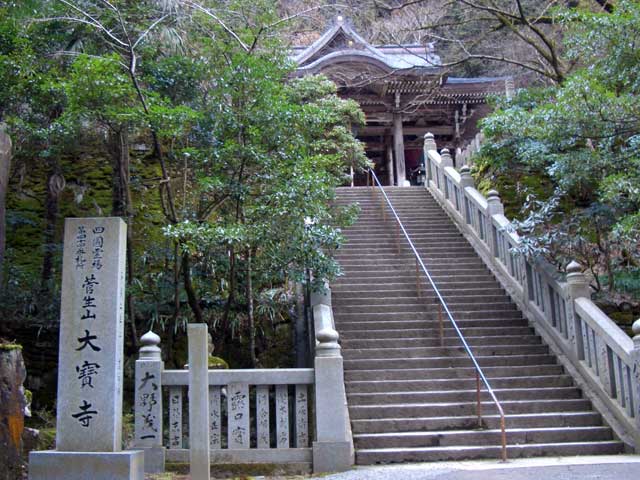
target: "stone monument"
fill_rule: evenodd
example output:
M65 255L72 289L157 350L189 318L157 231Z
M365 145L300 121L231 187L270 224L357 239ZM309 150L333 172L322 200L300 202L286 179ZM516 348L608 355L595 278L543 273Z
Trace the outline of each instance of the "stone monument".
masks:
M162 444L163 427L161 378L164 366L161 358L160 337L151 331L141 337L140 342L142 346L135 367L135 387L134 391L135 411L134 419L135 423L135 430L134 449L143 450L145 455L145 473L159 473L164 472L165 464L165 449Z
M143 479L144 455L142 451L122 451L122 398L126 224L119 218L68 218L65 223L59 349L57 411L56 451L31 452L29 460L29 478L35 480L118 479Z

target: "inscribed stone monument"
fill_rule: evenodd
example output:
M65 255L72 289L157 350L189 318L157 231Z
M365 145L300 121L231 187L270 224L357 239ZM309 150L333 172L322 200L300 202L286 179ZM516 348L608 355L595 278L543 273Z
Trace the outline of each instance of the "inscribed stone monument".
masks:
M117 451L121 449L122 390L124 315L124 291L126 227L120 218L75 218L66 220L61 303L57 430L56 447L57 451Z
M29 479L71 480L90 479L130 480L143 478L144 454L140 451L121 452L124 318L126 224L119 218L70 218L65 223L59 348L56 451L31 452L30 456Z

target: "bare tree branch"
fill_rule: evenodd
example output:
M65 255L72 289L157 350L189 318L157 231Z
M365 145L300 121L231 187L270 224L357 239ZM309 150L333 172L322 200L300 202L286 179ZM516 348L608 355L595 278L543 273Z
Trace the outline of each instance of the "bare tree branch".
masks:
M199 11L210 17L224 29L246 52L250 51L250 47L246 45L238 35L219 18L213 11L204 7L197 3L193 2L189 0L183 0L182 3L187 6Z

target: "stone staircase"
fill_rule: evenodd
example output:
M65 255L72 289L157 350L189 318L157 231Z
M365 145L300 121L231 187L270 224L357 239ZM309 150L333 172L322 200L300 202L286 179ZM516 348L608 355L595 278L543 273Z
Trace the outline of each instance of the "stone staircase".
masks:
M437 302L433 291L422 277L423 294L419 298L416 292L414 256L402 238L398 254L395 242L395 221L388 212L386 224L381 217L380 196L372 197L369 188L346 188L338 190L337 202L341 204L359 203L361 210L358 222L344 231L347 242L336 254L346 274L332 284L334 317L343 349L347 395L358 464L486 458L500 458L499 416L487 393L482 394L483 425L479 429L476 414L476 383L475 372L454 330L445 316L444 346L440 346ZM509 457L580 455L622 453L625 444L614 438L613 433L542 342L473 249L433 198L421 187L409 188L385 187L386 191L505 410Z

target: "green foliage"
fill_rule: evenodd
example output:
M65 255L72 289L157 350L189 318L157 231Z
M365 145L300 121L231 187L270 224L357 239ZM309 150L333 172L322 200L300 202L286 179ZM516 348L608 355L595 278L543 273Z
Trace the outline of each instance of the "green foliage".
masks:
M248 340L258 336L257 353L272 366L287 358L293 281L306 281L306 269L313 269L316 283L341 273L331 254L342 238L338 229L352 221L356 210L330 207L334 187L343 183L348 167L360 168L366 165L363 147L353 136L351 128L365 122L357 103L338 98L335 85L325 78L291 79L292 68L279 32L271 26L278 21L273 2L240 0L208 5L218 17L172 2L33 1L34 8L0 7L0 17L0 81L9 88L0 91L0 116L8 121L16 148L8 217L13 228L8 235L8 284L2 310L15 319L57 321L63 217L71 216L123 215L129 224L132 273L128 278L127 322L162 329L165 341L178 350L179 334L189 320L207 321L215 332L217 352L235 366L245 366ZM90 12L83 23L68 19L82 15L73 5ZM61 189L53 195L49 179L60 179ZM249 325L249 305L255 305L254 326ZM46 260L52 263L45 280ZM180 363L177 353L168 363ZM268 348L274 355L261 355Z
M567 30L567 58L580 66L559 86L521 90L512 100L497 99L497 111L483 122L484 131L491 138L481 154L494 173L510 176L512 172L530 174L553 187L537 197L529 196L521 222L515 226L528 236L524 249L530 254L543 253L562 267L572 257L577 257L595 272L607 271L609 289L615 289L614 271L636 265L639 259L637 247L640 236L640 108L638 62L640 58L636 45L640 38L640 3L632 1L620 1L612 13L595 13L585 10L568 10L559 17Z

